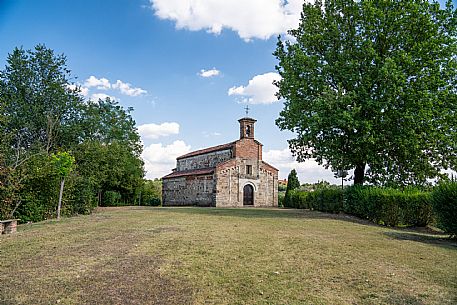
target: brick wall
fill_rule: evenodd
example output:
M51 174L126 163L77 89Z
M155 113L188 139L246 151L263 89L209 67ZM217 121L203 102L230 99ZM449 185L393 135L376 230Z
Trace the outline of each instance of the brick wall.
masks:
M262 144L261 144L257 141L253 139L245 138L244 138L237 141L236 142L234 146L234 157L239 158L262 160Z

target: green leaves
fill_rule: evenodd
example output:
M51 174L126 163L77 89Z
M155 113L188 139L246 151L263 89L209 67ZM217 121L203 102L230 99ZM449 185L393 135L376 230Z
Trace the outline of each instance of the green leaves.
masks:
M70 153L66 152L59 152L51 155L51 162L59 176L63 178L67 176L74 169L75 159Z
M443 181L437 186L435 188L432 195L432 199L434 210L437 216L437 225L446 232L457 238L457 182L453 181Z
M131 116L132 109L125 109L116 102L108 99L96 102L85 102L77 90L70 89L72 76L66 65L66 57L55 53L43 45L39 45L33 50L14 49L8 56L6 67L0 73L0 125L2 132L0 139L0 217L17 217L26 220L36 221L55 216L55 203L59 194L59 206L64 214L87 213L102 199L103 193L114 190L120 193L124 202L134 202L135 192L141 185L144 174L142 161L140 157L142 147L135 123ZM61 192L58 194L58 179L61 183ZM64 182L66 191L63 195Z
M276 122L281 129L287 129L296 133L297 137L289 141L290 148L300 162L311 157L336 171L357 168L355 181L394 185L423 184L430 178L436 177L443 168L455 167L456 154L457 48L457 14L449 2L447 8L443 10L437 3L431 3L426 0L368 1L354 1L328 0L304 5L302 19L298 28L288 32L295 37L296 43L278 40L277 48L274 54L279 61L276 67L283 79L275 83L279 89L278 97L285 99L284 108Z
M284 201L284 206L288 207L292 207L291 202L291 193L294 189L298 189L300 187L300 183L295 169L292 169L288 176L287 185Z

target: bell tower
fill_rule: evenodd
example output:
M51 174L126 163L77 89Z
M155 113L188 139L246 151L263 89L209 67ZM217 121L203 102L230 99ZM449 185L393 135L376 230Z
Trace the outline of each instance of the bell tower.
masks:
M257 120L248 117L249 108L248 105L244 108L246 112L246 117L239 119L238 121L240 124L240 139L247 138L254 139L254 125L256 121Z
M254 139L254 125L256 121L257 120L250 118L246 117L238 120L238 121L240 124L240 139L247 138Z

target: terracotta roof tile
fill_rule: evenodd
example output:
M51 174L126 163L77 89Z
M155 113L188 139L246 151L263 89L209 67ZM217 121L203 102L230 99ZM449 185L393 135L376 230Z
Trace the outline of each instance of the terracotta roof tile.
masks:
M161 178L163 179L180 177L187 176L196 175L200 175L211 174L214 172L214 168L204 168L206 169L201 169L189 170L185 171L173 172Z
M208 153L217 151L229 149L233 146L235 142L232 142L228 143L203 149L191 152L181 156L177 157L177 160L190 157Z

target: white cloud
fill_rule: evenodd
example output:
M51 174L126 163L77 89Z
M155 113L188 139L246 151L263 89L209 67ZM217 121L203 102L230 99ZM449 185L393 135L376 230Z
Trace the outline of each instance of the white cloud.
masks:
M336 184L341 183L341 180L335 178L333 173L317 163L314 159L310 159L305 162L300 163L295 160L288 148L281 150L270 150L263 153L263 158L266 162L279 169L279 179L286 179L292 169L296 169L301 184L302 183L314 183L320 180L325 180L331 183Z
M217 137L222 135L221 133L217 132L213 132L203 131L202 134L205 138L213 137Z
M263 74L254 76L249 82L247 86L243 86L233 87L228 90L228 96L241 96L239 102L253 104L269 104L279 101L275 95L278 89L274 84L273 86L273 81L282 79L278 73L270 72Z
M172 169L176 167L176 158L181 155L188 153L191 149L191 146L186 144L183 140L177 140L172 143L173 144L165 145L161 143L152 144L146 147L145 148L142 154L142 157L145 163L146 177L149 179L160 178L170 173Z
M174 122L164 122L166 123L159 124L155 124L153 123L149 124L145 124L138 126L138 130L141 136L145 139L156 139L160 137L167 136L175 134L178 134L179 132L180 125L178 123Z
M99 99L104 100L107 98L110 98L112 100L116 100L116 97L112 96L102 93L94 93L96 94L92 94L90 99L93 101L98 101Z
M111 88L111 85L108 79L104 78L101 78L99 79L94 76L91 76L87 79L86 80L84 86L88 88L96 87L98 89L103 90L107 90Z
M75 90L79 89L79 93L85 97L88 95L89 91L89 89L85 87L79 85L73 84L67 84L67 88L73 91L77 91Z
M205 30L214 34L219 34L224 28L232 30L238 33L241 38L248 41L254 38L265 39L284 33L289 29L296 28L299 23L300 15L302 8L303 0L251 0L247 1L243 0L232 0L228 1L214 0L149 0L156 16L162 19L171 20L175 22L178 29L187 29L192 31Z
M208 78L220 75L220 71L215 68L208 70L201 69L199 74L201 77Z
M130 96L139 96L147 93L147 91L141 88L133 88L132 89L131 84L122 82L121 80L117 80L115 84L112 85L112 88L115 89L119 89L121 93Z

